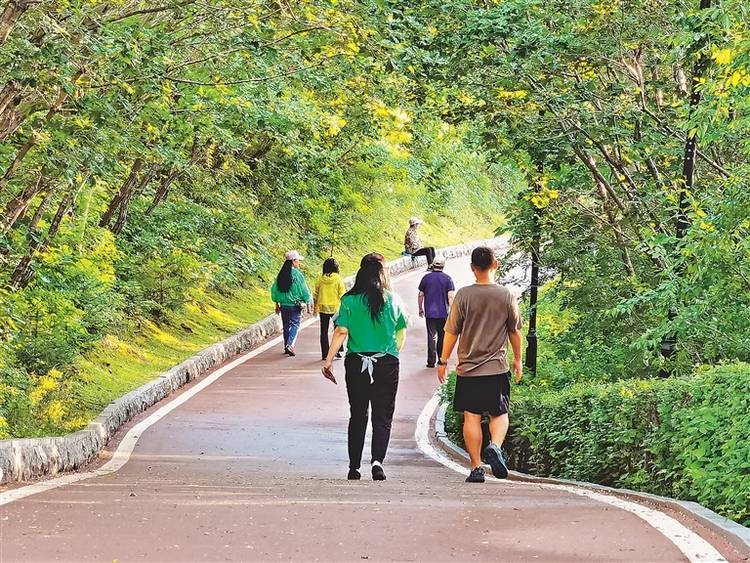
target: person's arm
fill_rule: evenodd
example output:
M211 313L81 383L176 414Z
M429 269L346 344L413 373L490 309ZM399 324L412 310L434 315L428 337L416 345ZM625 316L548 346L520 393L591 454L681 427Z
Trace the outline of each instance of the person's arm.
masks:
M424 306L424 302L425 296L423 291L419 291L418 296L418 306L419 314L420 318L425 316Z
M448 309L450 310L451 306L452 306L455 295L455 287L453 279L448 275L448 283L447 287L448 293L447 292L448 302Z
M441 384L445 383L446 379L448 365L447 365L448 361L452 354L459 336L447 331L444 334L444 338L442 351L437 368L438 379Z
M300 301L306 304L308 313L312 311L313 302L312 301L312 295L303 274L297 270L295 270L297 273L296 277L297 293L299 300Z
M323 376L336 384L337 382L332 370L333 360L335 355L341 348L348 336L348 329L341 326L337 326L334 331L331 344L330 343L329 351L322 369Z
M281 296L277 284L277 280L275 280L272 285L271 292L271 298L273 302L274 300L275 306L275 313L279 315L281 311L280 304L280 300Z
M406 339L406 330L405 328L396 331L395 336L398 351L401 352L404 347Z
M520 329L508 333L509 339L514 355L513 367L515 374L515 383L519 384L523 376L522 359L522 333Z
M304 277L300 272L300 285L301 297L304 302L310 304L312 303L312 297L311 292Z
M319 303L321 283L320 277L316 282L313 294L313 301L314 305L313 314L317 316L319 313Z
M515 383L519 384L523 376L522 365L522 335L521 330L522 326L522 322L517 300L513 295L508 302L508 318L506 326L508 333L508 339L511 345L514 355L513 370L515 373Z

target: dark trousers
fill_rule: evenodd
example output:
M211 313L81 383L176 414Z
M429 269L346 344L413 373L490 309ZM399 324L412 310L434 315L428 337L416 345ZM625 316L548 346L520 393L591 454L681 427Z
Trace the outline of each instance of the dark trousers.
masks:
M298 306L291 306L281 305L281 315L283 327L284 347L293 347L296 341L297 335L299 329L302 311L302 308Z
M399 359L390 355L378 358L371 377L367 370L362 371L362 358L357 354L347 354L345 361L345 377L350 408L350 417L348 429L349 468L354 469L360 468L368 420L368 408L372 406L372 434L371 461L383 462L388 448L399 378Z
M329 351L330 342L329 341L329 332L332 318L335 314L319 313L320 321L320 342L322 357L324 359L326 358ZM339 349L339 353L343 351L343 346Z
M432 264L434 260L435 256L435 251L434 247L425 247L421 248L415 252L411 253L413 257L414 256L425 256L427 260L428 266Z
M444 341L446 318L426 318L427 336L427 364L430 366L434 366L442 351Z

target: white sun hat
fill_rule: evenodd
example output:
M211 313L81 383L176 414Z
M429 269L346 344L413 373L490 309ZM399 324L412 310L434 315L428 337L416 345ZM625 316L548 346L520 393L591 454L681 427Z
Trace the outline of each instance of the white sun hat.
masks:
M423 223L425 222L421 219L417 217L413 217L409 219L409 223L411 227L412 226L418 225Z
M304 257L296 250L291 250L287 252L286 251L285 258L287 260L304 260Z

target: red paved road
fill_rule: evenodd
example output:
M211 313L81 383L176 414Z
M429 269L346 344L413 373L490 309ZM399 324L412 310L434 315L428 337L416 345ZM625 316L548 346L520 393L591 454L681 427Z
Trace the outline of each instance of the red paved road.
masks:
M380 560L417 561L459 560L538 561L682 561L686 558L670 541L635 515L564 491L551 491L529 484L467 485L462 476L425 457L417 448L413 436L418 415L435 389L435 374L424 367L424 324L414 315L405 352L391 448L386 462L387 482L346 482L346 443L347 404L344 385L334 386L320 376L317 324L301 332L297 358L288 359L274 348L233 370L143 433L129 463L117 473L76 483L0 507L1 560L129 561L134 560L291 560L345 561ZM397 279L395 286L415 314L415 291L421 272ZM448 265L460 285L470 281L466 262L460 261Z

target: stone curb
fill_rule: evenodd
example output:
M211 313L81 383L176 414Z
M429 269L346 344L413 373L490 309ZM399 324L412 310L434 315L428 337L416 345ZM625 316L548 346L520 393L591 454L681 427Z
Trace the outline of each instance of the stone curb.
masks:
M650 503L673 510L695 519L707 528L723 538L734 547L744 553L750 554L750 529L724 517L695 502L689 501L682 501L666 497L625 489L619 489L591 483L556 478L540 477L515 471L509 471L510 480L522 482L567 485L590 489L626 498L638 502ZM467 452L449 439L446 432L444 419L447 408L447 404L440 404L434 419L434 436L441 448L447 453L468 461L469 457Z
M0 445L0 484L25 481L81 468L95 458L119 428L134 417L168 396L182 386L228 360L257 346L267 339L281 333L281 323L278 315L270 315L223 341L209 347L145 384L110 403L86 428L74 433L58 437L1 440ZM507 245L507 236L439 249L438 254L447 258L463 256L480 244L498 248ZM408 256L388 263L390 275L396 275L426 266L425 257L414 259ZM353 284L353 277L348 277L347 285Z

